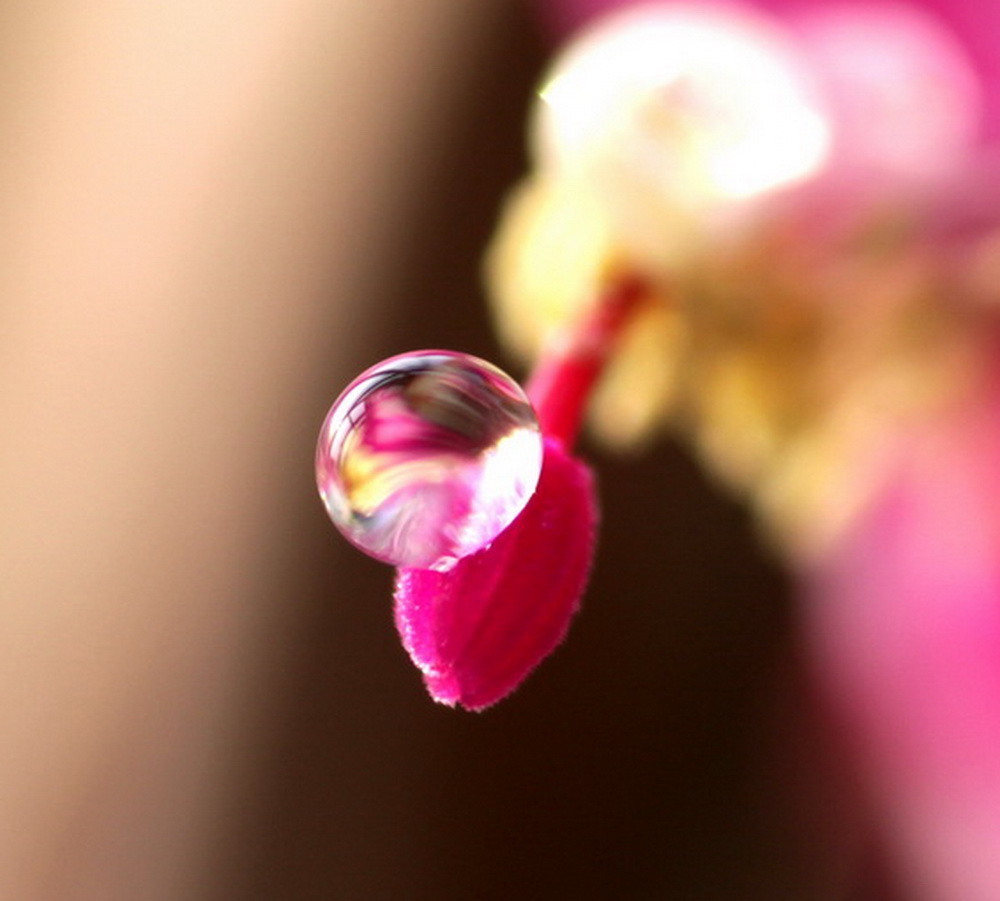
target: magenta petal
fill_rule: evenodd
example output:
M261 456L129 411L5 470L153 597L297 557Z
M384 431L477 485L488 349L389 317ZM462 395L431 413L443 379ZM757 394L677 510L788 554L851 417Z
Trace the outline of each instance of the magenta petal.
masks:
M517 519L489 547L463 559L447 572L410 568L398 569L395 592L395 619L403 644L424 677L429 692L437 702L479 711L508 695L563 640L588 578L596 531L597 509L590 469L568 453L558 441L547 438L541 479L534 495Z
M1000 409L991 386L977 399L899 437L895 447L884 447L885 469L872 502L856 527L811 576L812 602L808 609L812 654L878 808L877 812L908 899L988 901L1000 898L1000 503Z

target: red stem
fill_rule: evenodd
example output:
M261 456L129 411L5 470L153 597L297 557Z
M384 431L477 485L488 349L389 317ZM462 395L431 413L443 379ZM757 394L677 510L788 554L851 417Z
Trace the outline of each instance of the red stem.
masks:
M614 348L621 333L635 310L648 293L648 285L637 277L626 276L617 278L608 284L595 307L544 353L527 383L526 391L534 406L544 435L557 438L568 448L572 446L582 421L591 392Z

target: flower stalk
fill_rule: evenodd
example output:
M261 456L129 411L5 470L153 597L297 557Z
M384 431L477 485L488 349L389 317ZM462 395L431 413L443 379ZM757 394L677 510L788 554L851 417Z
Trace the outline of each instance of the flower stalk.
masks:
M446 572L404 566L398 570L395 589L395 621L404 646L423 675L427 690L437 702L476 711L489 707L515 690L530 672L561 643L579 606L589 575L597 532L598 508L591 469L569 452L580 426L590 395L621 334L647 293L645 285L631 276L611 280L591 311L567 330L539 364L527 387L545 437L542 473L534 495L511 525L486 547L460 560Z
M585 414L588 400L623 331L650 292L646 281L630 273L610 278L595 306L563 335L558 338L537 365L526 386L526 391L533 405L543 433L562 442L567 448L572 447Z

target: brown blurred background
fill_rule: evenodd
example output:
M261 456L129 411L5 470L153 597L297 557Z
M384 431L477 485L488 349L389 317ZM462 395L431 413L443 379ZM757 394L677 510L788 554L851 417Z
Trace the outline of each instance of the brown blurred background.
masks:
M432 0L404 7L387 3L115 4L107 0L65 12L53 2L12 7L4 47L2 122L11 138L0 172L4 236L0 346L4 439L0 454L1 659L0 897L15 899L318 899L427 901L525 899L748 899L861 898L843 874L850 851L805 700L786 578L758 547L747 513L715 492L683 452L668 441L629 461L584 448L599 470L604 526L593 582L569 640L510 700L479 716L433 705L395 637L390 610L391 571L349 550L326 519L311 476L314 436L328 405L355 372L389 354L428 346L460 349L511 365L493 339L479 280L479 261L505 191L523 171L523 118L548 48L524 4Z

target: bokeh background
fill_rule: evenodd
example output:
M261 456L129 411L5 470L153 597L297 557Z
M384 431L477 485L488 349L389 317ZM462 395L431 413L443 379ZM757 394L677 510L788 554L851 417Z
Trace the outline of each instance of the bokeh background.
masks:
M311 476L315 434L328 405L355 372L391 353L424 347L458 348L511 366L492 336L478 268L505 192L524 170L523 121L533 86L552 47L526 4L424 0L415 4L328 2L31 3L14 0L0 38L0 232L0 897L22 901L400 899L875 899L889 895L854 852L862 833L800 664L787 578L758 541L746 512L717 491L670 438L627 460L584 445L599 474L604 526L593 581L569 640L510 700L478 716L433 705L397 641L390 615L391 571L351 551L328 523Z

